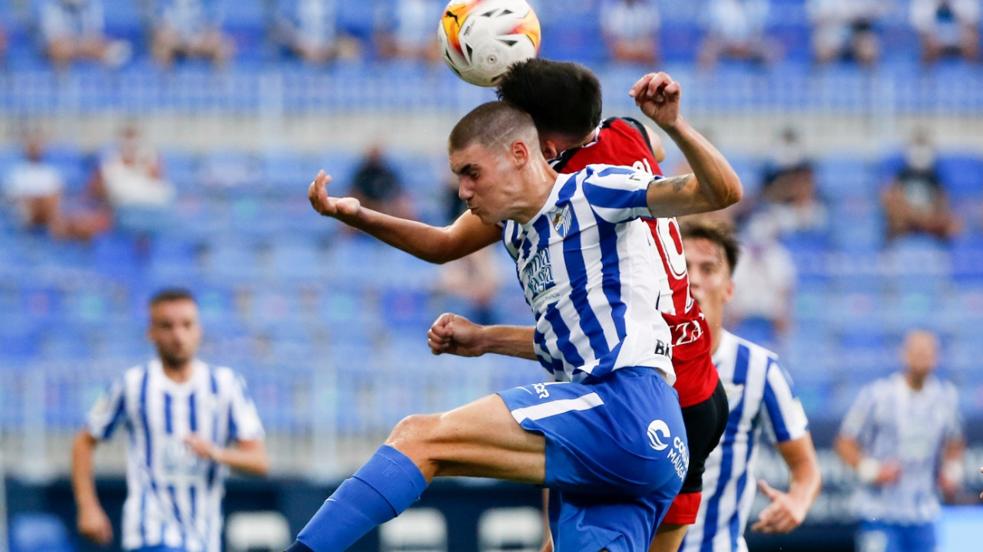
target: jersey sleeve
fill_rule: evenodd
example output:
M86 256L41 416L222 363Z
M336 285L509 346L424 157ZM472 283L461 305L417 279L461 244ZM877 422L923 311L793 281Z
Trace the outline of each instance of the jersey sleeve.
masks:
M958 392L954 386L950 384L946 384L945 395L946 399L945 403L946 415L947 413L944 429L944 438L947 442L964 440L963 427L960 410L958 402Z
M850 439L859 440L861 436L868 424L873 411L874 402L873 399L874 392L872 386L868 385L861 390L854 402L848 411L841 424L840 431L840 435Z
M244 379L237 373L233 379L234 383L230 399L230 413L229 420L230 426L229 441L245 441L262 439L265 433L254 402L249 395L247 386Z
M89 411L87 417L87 430L92 437L100 441L109 439L117 427L125 417L126 404L125 397L125 386L124 379L120 378L112 383L97 400Z
M797 439L805 435L808 431L808 421L801 402L795 393L791 378L787 373L773 357L768 363L763 394L764 418L774 437L776 442L781 443Z
M586 178L583 184L584 195L594 211L601 218L610 224L617 224L638 218L651 216L647 201L647 191L651 182L661 178L643 170L617 166L604 166Z

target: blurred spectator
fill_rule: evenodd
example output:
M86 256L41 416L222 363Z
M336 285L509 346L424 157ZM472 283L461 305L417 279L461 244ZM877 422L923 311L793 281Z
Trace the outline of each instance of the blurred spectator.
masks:
M66 213L62 210L61 201L64 189L64 178L57 168L44 161L44 143L40 132L27 132L24 141L24 159L11 168L4 179L4 187L5 195L18 211L25 227L43 229L58 238L86 240L108 229L108 220L104 213L79 210L73 213Z
M601 24L604 38L611 56L615 61L645 64L653 64L657 62L659 54L656 36L660 23L660 19L656 6L648 0L614 0L601 5Z
M827 209L821 200L817 197L813 163L806 155L800 142L798 132L791 128L787 128L780 134L780 139L767 166L761 196L764 203L764 212L756 216L769 216L776 219L780 233L821 230L826 227L828 219Z
M741 335L757 341L774 344L784 336L790 327L792 298L796 279L795 266L790 254L778 240L779 230L778 222L770 217L755 217L748 223L741 253L741 261L734 272L734 285L741 293L735 295L729 307L729 325L741 328Z
M912 0L910 8L911 24L918 32L921 40L923 60L930 63L945 55L960 55L971 62L977 60L979 55L979 35L978 26L980 18L980 0Z
M234 43L221 27L223 16L222 0L159 0L153 19L152 42L151 47L154 58L164 67L170 67L176 58L204 58L219 66L228 61L234 55Z
M873 65L879 59L879 42L875 29L878 19L891 8L891 2L887 0L809 0L808 9L813 25L813 43L816 59L821 63L828 63L840 59L856 61L867 66Z
M351 195L359 200L364 207L402 218L414 218L411 200L405 193L399 175L391 169L384 159L381 147L371 145L353 177Z
M936 169L936 152L926 131L920 129L914 135L907 149L904 164L881 196L887 222L888 240L909 234L925 233L942 239L952 238L960 229L961 225L950 210L949 203Z
M772 62L777 58L778 48L776 43L767 39L764 33L769 11L769 0L713 0L709 7L707 26L707 33L700 51L700 64L706 68L711 68L721 57L765 63Z
M172 185L162 178L162 170L159 156L155 150L143 141L138 128L132 125L126 125L121 129L118 143L101 159L90 180L90 188L94 194L110 206L117 222L125 229L143 232L152 232L161 226L173 202L175 192Z
M444 3L438 0L398 0L381 12L387 16L383 18L380 30L376 34L376 42L379 55L384 58L392 58L433 62L440 59L440 53L433 22L437 20Z
M339 33L337 27L336 0L276 0L272 24L274 41L305 62L313 64L321 64L337 59L353 59L359 56L360 50L358 42L354 39Z
M92 60L100 62L109 67L118 67L128 61L132 52L131 47L126 41L108 39L104 32L104 14L101 0L44 0L40 7L40 25L45 53L56 67L63 68L78 60Z

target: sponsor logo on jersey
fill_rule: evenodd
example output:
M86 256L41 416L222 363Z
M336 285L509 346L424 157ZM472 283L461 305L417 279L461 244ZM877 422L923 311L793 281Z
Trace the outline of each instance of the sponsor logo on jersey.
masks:
M535 297L547 290L554 287L555 283L551 265L550 255L548 249L540 249L526 264L522 269L527 288L533 297Z
M650 445L654 450L659 451L665 450L669 445L671 433L667 423L660 419L656 419L651 422L646 430Z

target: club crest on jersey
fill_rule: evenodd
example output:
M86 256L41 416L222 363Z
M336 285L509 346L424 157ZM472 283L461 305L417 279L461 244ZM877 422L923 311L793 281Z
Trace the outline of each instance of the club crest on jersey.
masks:
M562 207L557 207L548 214L552 225L555 230L560 237L565 237L569 230L571 221L569 204Z

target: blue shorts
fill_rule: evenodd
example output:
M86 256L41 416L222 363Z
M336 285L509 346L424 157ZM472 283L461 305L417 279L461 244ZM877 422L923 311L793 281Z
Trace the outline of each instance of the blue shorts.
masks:
M865 521L860 524L856 537L856 552L936 552L936 535L934 523L914 524L904 524L869 521Z
M682 485L689 463L688 447L677 394L654 368L623 368L593 384L569 383L543 383L515 388L499 393L515 419L526 430L542 434L546 441L546 486L551 490L550 523L555 549L559 551L595 552L605 548L612 552L647 550L655 531Z

